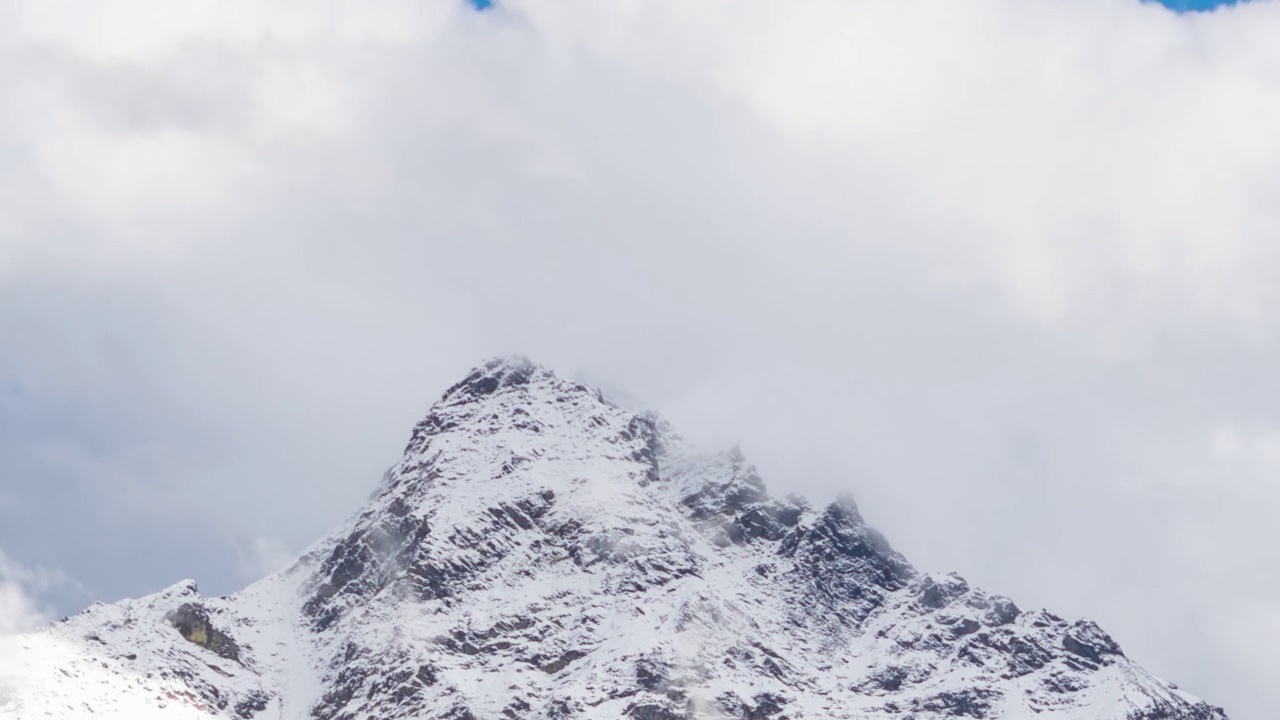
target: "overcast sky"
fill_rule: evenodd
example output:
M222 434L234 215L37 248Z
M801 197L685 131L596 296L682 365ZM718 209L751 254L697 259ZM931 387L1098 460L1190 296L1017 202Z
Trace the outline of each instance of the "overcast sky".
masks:
M869 519L923 570L955 571L1028 607L1097 619L1137 661L1245 720L1272 720L1280 693L1280 201L1280 2L1266 0L1189 16L1132 0L511 0L479 13L460 1L16 1L0 7L0 632L194 576L206 593L229 593L283 562L360 505L440 392L489 354L520 352L567 374L585 368L643 398L709 450L739 443L777 493L802 492L818 501L851 490Z

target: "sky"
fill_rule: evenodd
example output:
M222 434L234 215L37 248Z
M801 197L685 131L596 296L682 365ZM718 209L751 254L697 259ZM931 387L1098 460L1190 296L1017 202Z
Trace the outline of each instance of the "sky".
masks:
M480 13L463 2L19 1L0 6L0 514L0 632L12 632L98 601L145 594L191 576L210 594L231 592L283 563L362 504L430 404L473 365L494 354L522 353L567 374L585 369L659 408L683 434L710 450L739 444L775 491L825 499L852 491L867 518L922 570L953 571L1020 604L1099 621L1139 663L1246 720L1269 720L1280 703L1280 530L1280 213L1280 1L1260 0L1193 14L1130 0L688 1L505 0Z
M1237 0L1158 0L1164 5L1176 11L1189 12L1199 12L1212 10L1219 7L1232 5L1236 4ZM491 4L486 0L476 0L477 7L483 6L487 7Z

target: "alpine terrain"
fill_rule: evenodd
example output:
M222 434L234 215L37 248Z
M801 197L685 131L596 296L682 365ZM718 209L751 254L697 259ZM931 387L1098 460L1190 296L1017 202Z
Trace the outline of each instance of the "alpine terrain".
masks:
M388 473L366 507L284 570L227 597L204 597L190 580L148 597L91 607L42 631L9 639L0 651L0 718L222 718L316 720L583 718L654 720L729 718L738 720L999 718L1010 720L1225 720L1226 714L1137 667L1097 624L1019 608L1010 599L972 587L959 576L920 573L865 522L851 500L814 508L798 497L776 498L738 451L707 455L693 450L656 414L628 409L592 388L561 377L521 357L489 361L448 390L413 431L403 457Z

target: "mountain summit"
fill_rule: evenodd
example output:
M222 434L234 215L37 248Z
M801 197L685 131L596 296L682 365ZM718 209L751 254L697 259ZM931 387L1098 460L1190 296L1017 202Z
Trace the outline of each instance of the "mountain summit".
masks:
M365 508L283 570L229 597L203 597L190 580L143 599L96 605L45 630L17 638L0 658L0 718L253 718L261 720L544 719L928 720L954 717L1059 720L1225 720L1225 714L1139 668L1092 622L1019 609L1011 600L973 588L958 576L920 573L869 526L849 499L815 508L796 498L775 498L738 451L710 455L693 450L657 414L625 410L588 385L566 380L522 357L488 361L449 389L413 429L407 448Z

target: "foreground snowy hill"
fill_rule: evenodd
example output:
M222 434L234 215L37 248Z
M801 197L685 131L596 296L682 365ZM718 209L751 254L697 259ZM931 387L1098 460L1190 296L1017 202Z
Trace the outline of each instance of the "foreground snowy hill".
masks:
M1011 600L970 587L961 577L920 574L862 519L851 500L815 508L796 498L774 498L740 453L700 454L689 448L657 415L620 408L592 388L563 379L521 357L490 361L450 389L414 429L403 459L390 470L368 506L286 569L228 597L203 597L189 580L149 597L92 607L43 631L13 639L0 652L0 718L158 718L359 719L622 718L668 720L689 718L921 720L952 717L1061 720L1225 720L1225 714L1141 670L1094 623L1021 610Z

